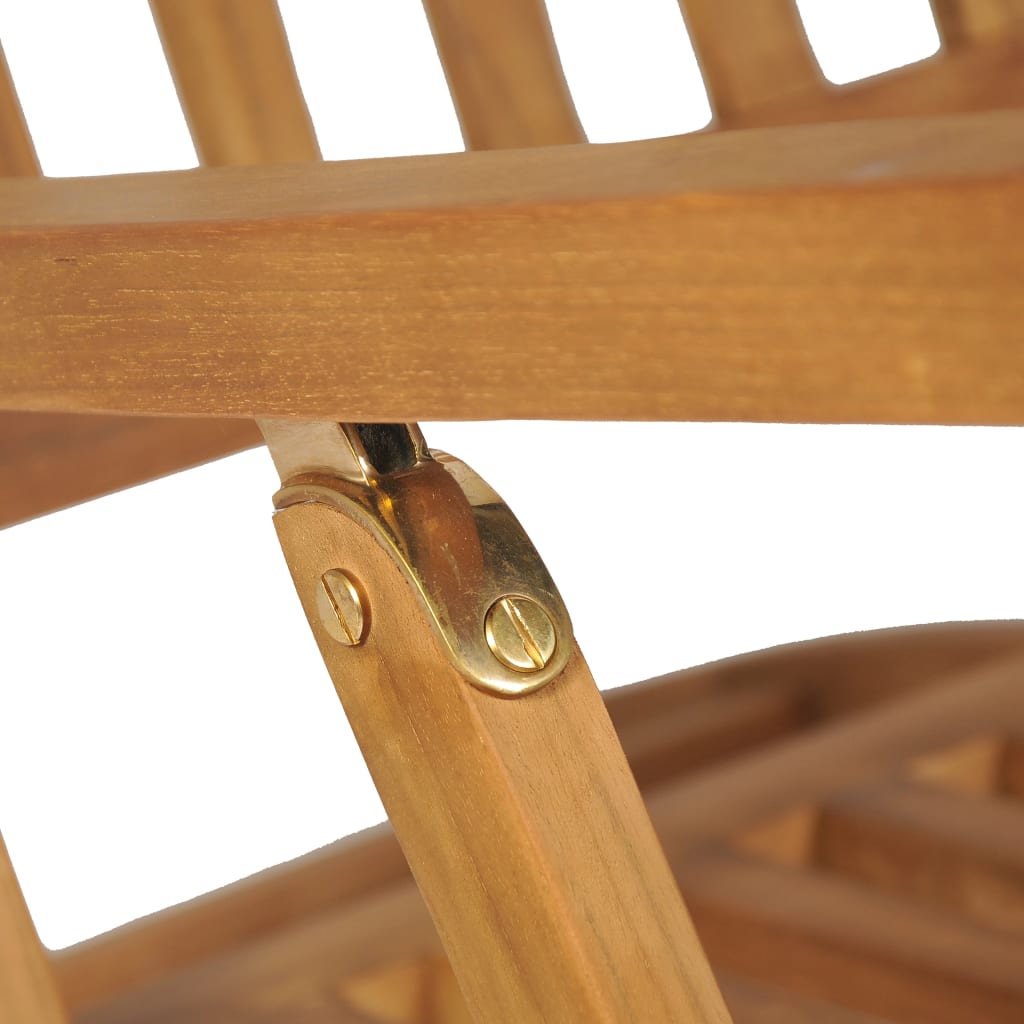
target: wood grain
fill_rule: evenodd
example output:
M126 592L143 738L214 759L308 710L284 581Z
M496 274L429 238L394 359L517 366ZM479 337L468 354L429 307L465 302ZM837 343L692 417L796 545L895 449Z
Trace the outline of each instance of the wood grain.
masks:
M0 837L0 1020L7 1024L63 1024L67 1021L56 979L44 949L39 940L20 889L2 837Z
M230 420L222 421L18 413L1 413L0 418L0 528L259 444L262 440L253 423ZM8 69L0 49L0 176L38 176L41 171Z
M0 45L0 177L36 176L40 174L40 167L3 50Z
M999 791L1017 799L1024 799L1024 731L1018 731L1011 739L1006 748L1000 769L999 782Z
M493 0L485 5L471 0L423 0L467 148L477 150L544 146L583 142L585 138L561 66L543 0Z
M829 718L840 718L933 686L944 672L959 672L1024 650L1024 622L970 622L899 628L831 637L748 654L610 691L602 696L637 780L648 789L674 778L677 782L783 737L794 737ZM63 990L73 1007L109 1002L122 990L153 984L160 974L174 974L270 938L274 933L325 914L340 914L356 900L408 880L408 867L389 826L346 839L232 885L99 936L57 956ZM779 714L758 725L746 713L756 706L786 708L787 730L781 733ZM677 731L674 745L663 724L668 720Z
M1020 423L1024 417L1023 295L1024 237L1014 228L1024 209L1022 114L997 113L944 119L772 129L610 146L560 147L384 161L213 170L80 181L10 181L0 188L0 270L13 284L11 300L0 309L0 407L393 421L459 418L709 419L848 422Z
M599 694L578 651L556 681L524 698L506 699L475 689L454 669L431 630L405 578L380 544L350 519L324 505L306 503L277 512L275 523L300 599L377 788L433 918L471 1012L479 1020L540 1021L728 1021L728 1017ZM337 644L322 625L315 598L322 573L340 565L364 586L372 623L367 640L354 649Z
M986 37L969 46L949 52L944 50L922 61L842 86L829 86L828 91L793 95L777 100L769 98L747 111L742 119L742 127L796 124L967 113L1024 107L1024 33Z
M945 676L939 684L902 699L826 725L775 748L755 752L693 778L670 782L650 793L647 804L664 844L678 856L702 840L725 840L731 833L802 805L813 804L836 790L893 776L916 755L999 729L1010 730L1024 728L1024 705L1019 698L1024 659L1019 653Z
M1024 1001L1024 938L999 933L930 909L901 896L878 892L836 876L795 870L718 852L689 858L681 882L709 955L723 968L818 998L909 1024L962 1024L967 1020L998 1024L1017 1024Z
M717 126L729 128L743 123L749 111L768 102L783 104L794 95L804 99L828 94L830 86L822 74L807 39L799 13L793 0L761 0L754 4L739 0L679 0L689 34L703 75Z
M922 786L886 784L835 794L824 805L817 825L816 862L853 878L962 912L965 917L1024 937L1024 809L1007 800L960 795Z
M295 1009L336 999L338 978L383 971L407 957L438 957L440 948L391 831L385 827L348 840L57 954L55 960L65 994L83 1021L222 1020L229 1006L249 1020L277 1005L279 1018L293 1019ZM809 699L808 712L784 738L757 754L767 739L748 732L749 754L742 758L740 744L717 749L695 732L681 734L679 743L704 748L707 759L696 765L683 748L674 785L703 787L707 776L724 780L723 799L735 800L737 774L747 773L766 800L746 803L724 833L732 843L775 806L788 816L795 801L820 798L817 788L791 786L792 800L786 800L787 746L802 745L803 777L814 779L837 751L841 768L824 782L824 794L908 767L918 746L936 757L959 748L980 722L1003 721L1001 689L987 715L975 708L958 729L949 713L921 721L921 732L901 747L890 726L905 701L912 701L907 717L919 718L931 692L947 703L950 684L941 680L944 667L961 675L966 698L977 704L992 700L992 689L973 689L977 668L1020 650L1024 623L960 623L853 634L751 654L606 694L613 723L620 727L630 761L645 752L644 721L657 745L664 742L659 723L678 709L709 706L716 693L727 703L737 692L805 692ZM758 1004L734 1000L727 981L725 993L737 1021L790 1022L793 993ZM691 820L675 851L682 878L687 878L692 837L705 834L701 818ZM889 733L882 757L865 739L878 726ZM810 743L821 715L836 716L819 742ZM762 778L782 769L781 791ZM811 868L811 855L780 861ZM766 856L779 862L777 848L761 845ZM862 757L849 748L851 731ZM740 942L747 926L738 922Z
M931 4L944 45L952 49L971 46L980 39L1024 33L1024 4L1019 0L931 0Z
M204 166L243 165L315 160L320 155L313 124L301 92L276 0L149 0L196 149Z
M10 525L261 444L262 439L251 420L180 419L46 413L0 413L0 527Z
M816 726L861 710L873 709L935 684L935 680L1024 649L1024 623L1010 621L946 623L861 632L784 645L726 659L607 693L609 712L638 782L646 788ZM954 764L949 770L961 773L965 770Z
M1024 106L1024 9L1019 0L938 0L936 8L945 46L935 55L902 67L839 86L830 82L820 72L793 0L778 0L754 5L681 0L717 115L713 127L726 129L966 113Z

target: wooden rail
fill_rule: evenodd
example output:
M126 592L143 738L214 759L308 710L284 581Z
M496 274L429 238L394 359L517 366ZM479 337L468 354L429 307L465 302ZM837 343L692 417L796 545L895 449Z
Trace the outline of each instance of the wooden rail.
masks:
M757 130L608 146L563 147L377 161L197 171L60 181L11 180L0 185L0 276L13 286L0 311L0 408L380 420L504 418L671 419L1004 424L1024 422L1024 292L1022 288L1024 198L1024 112L1000 112L977 116Z

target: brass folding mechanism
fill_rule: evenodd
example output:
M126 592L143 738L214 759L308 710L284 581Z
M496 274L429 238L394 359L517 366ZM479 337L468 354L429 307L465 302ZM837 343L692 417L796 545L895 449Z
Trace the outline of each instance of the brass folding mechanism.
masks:
M573 649L572 623L554 582L522 526L496 492L462 461L428 448L417 424L354 424L268 420L260 423L283 485L274 498L277 511L307 503L320 503L358 523L391 556L415 593L454 667L479 689L510 697L533 692L559 676ZM316 606L326 630L343 644L358 645L372 626L362 582L352 578L342 566L324 566Z

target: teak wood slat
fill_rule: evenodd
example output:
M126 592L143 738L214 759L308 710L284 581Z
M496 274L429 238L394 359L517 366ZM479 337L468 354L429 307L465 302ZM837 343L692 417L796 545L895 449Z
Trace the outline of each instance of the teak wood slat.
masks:
M830 86L826 93L802 93L779 100L768 98L749 110L742 121L744 127L798 124L980 112L1024 107L1024 33L986 37L967 47L942 51L922 61L842 86Z
M479 150L559 145L586 141L565 79L543 0L492 0L485 5L473 0L423 0L468 150Z
M339 696L475 1018L514 1021L662 1021L725 1022L729 1019L599 694L578 650L557 680L523 698L507 700L474 688L451 666L404 577L389 556L364 529L328 506L306 503L277 512L275 523L297 590ZM364 586L373 624L363 645L345 648L329 635L316 608L322 573L338 565Z
M221 421L73 415L52 413L1 413L0 418L0 527L86 500L258 444L262 440L253 423L235 420ZM0 176L39 176L40 168L4 57L0 49Z
M393 421L460 418L726 419L831 422L1021 423L1024 415L1024 357L1021 353L1023 237L1015 226L1024 211L1024 114L1003 112L965 117L770 129L609 146L560 147L383 161L208 170L101 180L4 182L0 189L0 271L15 287L0 311L0 407Z
M262 444L262 437L251 420L136 417L19 412L0 412L0 528Z
M206 166L245 165L317 160L320 155L313 124L300 87L276 0L149 0L199 159Z
M41 173L39 164L10 73L4 52L0 46L0 176L37 176Z
M1024 658L1018 653L944 676L941 683L849 718L825 725L778 748L757 751L720 768L701 773L696 779L669 782L652 793L647 804L666 847L684 851L700 841L723 840L737 830L805 804L813 804L837 790L891 776L911 757L977 735L991 734L996 728L1008 730L1024 728L1024 703L1020 699Z
M979 40L999 35L1024 34L1024 4L1019 0L931 0L931 5L944 45L954 48L971 45Z
M771 101L784 103L791 97L807 98L827 94L830 90L809 44L794 0L758 0L757 4L742 0L679 0L691 41L701 69L717 126L728 128L744 123L749 112Z
M58 983L46 953L39 940L13 870L4 842L0 836L0 1021L21 1024L67 1024Z
M966 1020L998 1024L1017 1024L1024 1002L1024 938L1003 935L890 894L879 893L838 876L792 869L717 852L689 858L681 881L712 961L727 969L907 1024L963 1024Z
M1024 811L1011 801L943 792L930 787L889 784L838 794L829 799L821 811L815 846L816 862L849 876L961 911L964 915L997 928L1015 929L1024 935Z

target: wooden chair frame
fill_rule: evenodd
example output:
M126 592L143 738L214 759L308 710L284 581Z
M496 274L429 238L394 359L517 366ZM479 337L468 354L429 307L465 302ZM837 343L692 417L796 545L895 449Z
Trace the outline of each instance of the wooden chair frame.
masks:
M681 2L715 110L713 129L690 136L609 146L586 146L540 0L424 0L469 154L323 164L274 0L150 0L202 167L194 171L75 180L42 179L6 65L0 73L0 259L0 453L13 486L0 515L13 522L266 440L282 477L275 522L300 598L395 830L360 838L54 956L40 947L4 849L0 848L0 1021L278 1020L513 1021L1019 1020L1024 1002L1022 821L1006 802L1024 794L1020 625L952 626L820 642L662 681L602 701L536 557L495 495L455 461L431 456L413 426L418 419L550 418L1020 424L1024 419L1021 269L1024 265L1024 9L1018 0L935 0L944 50L921 64L840 89L822 78L790 0ZM480 598L478 643L512 687L473 674L448 595ZM484 572L488 545L496 546L497 579ZM921 910L906 892L945 909Z

